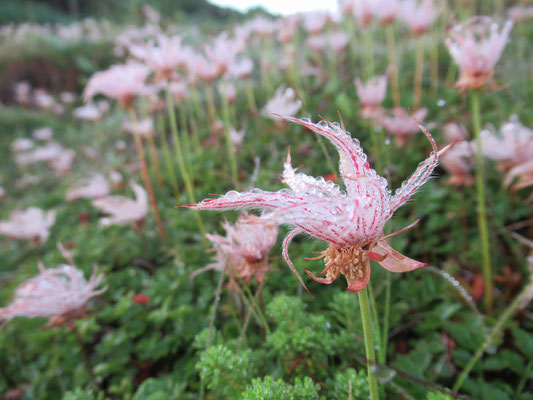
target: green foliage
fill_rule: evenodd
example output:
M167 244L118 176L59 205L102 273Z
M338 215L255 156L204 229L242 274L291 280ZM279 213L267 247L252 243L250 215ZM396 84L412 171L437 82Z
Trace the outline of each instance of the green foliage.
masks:
M324 315L307 313L303 302L300 298L284 295L278 295L268 304L266 313L276 324L275 328L267 338L267 344L280 363L286 367L287 371L303 371L314 376L318 375L325 375L328 361L328 356L331 352L334 344L330 330L331 326Z
M149 378L142 382L142 383L138 388L132 400L175 400L179 399L183 392L185 385L184 383L179 382L179 376L176 375L162 378Z
M246 384L253 377L256 366L256 361L253 353L250 349L243 350L237 354L224 345L211 346L200 355L200 359L196 365L196 368L199 372L202 380L206 383L208 388L219 398L235 398L245 388Z
M452 397L440 392L432 392L427 394L427 400L452 400Z
M89 390L84 390L80 388L76 388L75 390L71 391L67 391L63 396L62 400L104 400L104 393L95 394L93 390L87 389Z
M280 379L275 380L270 376L266 376L262 379L253 379L251 384L241 395L241 400L319 400L318 390L320 385L315 385L309 377L305 377L303 380L296 378L293 386Z
M358 399L367 399L370 395L368 388L367 376L364 370L355 371L352 367L346 370L337 372L334 379L329 381L326 386L327 398L333 400Z

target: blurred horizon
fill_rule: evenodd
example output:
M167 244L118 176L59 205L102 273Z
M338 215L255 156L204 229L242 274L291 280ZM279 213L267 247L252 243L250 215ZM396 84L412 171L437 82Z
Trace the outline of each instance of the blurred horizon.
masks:
M208 0L208 2L221 7L228 7L242 12L246 12L253 8L260 7L271 13L286 15L302 12L317 11L322 10L332 12L336 12L338 8L337 6L337 2L333 0L323 1L317 1L295 0L290 1L278 0L263 1L251 0Z

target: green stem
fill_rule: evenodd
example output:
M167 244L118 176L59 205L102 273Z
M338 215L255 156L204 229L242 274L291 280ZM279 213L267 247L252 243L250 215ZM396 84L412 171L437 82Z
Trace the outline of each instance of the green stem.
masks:
M372 38L372 33L369 28L365 28L363 36L364 37L365 49L364 53L367 59L364 62L364 69L366 74L365 79L366 80L370 79L374 77L375 71L373 39Z
M478 212L478 225L480 233L482 252L482 269L484 281L484 301L487 313L490 314L492 311L493 296L492 295L493 290L492 273L489 238L486 207L486 200L484 178L484 169L482 149L481 130L480 96L478 91L472 91L471 96L471 106L475 137L477 149L476 154L476 185Z
M414 90L413 109L415 110L419 109L421 101L422 89L422 79L424 64L424 37L425 36L421 35L417 38L416 55L415 77L414 84Z
M381 333L378 314L377 312L377 308L372 282L369 282L368 287L368 292L371 310L373 326L373 335L374 333L377 348L380 349L381 347Z
M238 182L239 184L238 175L237 164L235 154L231 140L230 129L231 124L230 117L229 105L226 97L223 93L222 98L222 109L224 124L224 130L226 146L227 154L230 166L230 171L235 188L238 188Z
M390 311L391 289L391 272L385 271L386 276L385 287L385 306L383 318L383 328L381 336L381 344L378 355L378 360L380 364L386 364L387 347L388 341L389 319Z
M251 79L246 79L245 84L245 90L247 98L249 108L251 113L255 115L258 112L255 99L254 88Z
M457 392L460 388L477 362L485 352L487 348L502 331L506 322L512 317L520 305L530 294L533 289L533 281L530 277L530 283L524 287L520 293L502 314L489 334L485 339L460 375L457 379L451 391Z
M151 206L159 233L164 242L167 238L157 204L150 178L144 154L144 150L141 137L138 128L138 122L135 110L130 106L128 110L130 118L134 125L134 141L137 154L139 160L141 177L142 177L145 188L148 193L149 202Z
M394 105L396 107L401 107L401 102L399 80L398 76L399 70L396 52L395 38L394 33L394 29L392 24L388 24L386 28L386 35L389 59L390 71L392 93Z
M188 128L187 124L186 111L183 103L178 105L180 124L180 128L179 128L181 135L183 139L183 145L186 164L189 168L189 173L192 181L194 181L194 177L192 161L191 159L192 155L192 149L190 137Z
M167 171L173 192L178 202L180 198L180 193L179 188L177 182L177 178L172 161L169 148L167 135L166 135L164 123L164 118L162 114L161 116L157 117L156 122L157 130L161 136L161 146L163 153L164 158Z
M362 321L367 364L367 369L369 388L371 397L369 398L372 400L379 400L379 394L377 380L374 369L375 357L374 346L372 334L370 311L367 288L365 288L358 292L358 296L360 305Z
M210 124L212 124L216 122L217 118L215 104L214 95L212 87L210 83L205 83L204 85L206 96L209 119Z
M431 83L432 93L431 91L432 96L436 96L438 87L439 69L439 52L440 34L440 30L439 32L435 28L431 34L431 39L433 42L431 48L431 61L430 65L431 71L430 73L431 77Z
M266 279L266 276L259 284L252 302L251 306L250 306L245 318L239 337L237 349L237 353L240 351L246 332L250 319L253 310L258 300L264 283Z
M180 139L178 132L173 97L169 86L167 85L166 92L167 107L170 119L170 123L178 165L180 172L185 183L187 194L191 203L196 203L194 193L193 186L185 164L184 162ZM205 231L202 220L198 212L194 211L197 219L198 227L203 237L205 238Z

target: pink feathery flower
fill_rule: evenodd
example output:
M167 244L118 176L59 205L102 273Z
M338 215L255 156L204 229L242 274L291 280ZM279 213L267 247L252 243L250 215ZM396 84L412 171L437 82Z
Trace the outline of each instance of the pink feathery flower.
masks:
M92 205L99 210L110 216L100 219L100 224L105 227L111 225L122 225L132 223L137 227L143 222L148 212L148 200L146 192L142 187L134 182L130 182L130 186L135 194L136 198L134 200L121 196L111 196L99 198L92 201Z
M189 73L191 79L191 83L196 83L200 79L208 83L212 81L218 73L217 68L213 63L209 61L201 54L192 52L187 58L187 69Z
M417 121L423 121L427 114L428 109L424 108L417 110L414 114L414 120L404 108L393 108L391 116L382 117L379 121L380 125L391 135L395 136L398 146L401 147L405 145L411 136L417 132L419 127Z
M80 107L75 108L72 112L73 117L77 119L95 122L98 121L102 118L103 114L102 110L96 105L92 103L88 103Z
M513 6L507 11L508 18L514 22L517 22L533 18L533 6Z
M229 287L237 285L240 280L247 284L253 276L258 282L262 281L268 268L268 253L276 242L278 230L277 224L254 215L242 215L233 226L227 222L223 223L223 227L226 232L225 236L214 234L205 235L213 243L215 255L215 262L194 272L191 276L192 279L202 272L213 269L225 271L230 278Z
M524 188L533 186L533 159L529 160L515 166L508 171L505 177L504 181L504 185L511 188L513 192ZM516 178L516 181L513 185L513 183Z
M63 103L68 104L74 103L76 101L77 97L76 93L65 91L60 93L60 99Z
M0 234L13 239L28 239L40 244L45 242L49 235L49 229L55 223L56 211L52 210L46 212L36 207L31 207L25 210L16 210L11 212L8 220L4 221L0 221Z
M64 148L58 143L50 141L45 145L34 149L30 151L18 152L15 156L15 162L19 165L27 165L39 162L44 161L53 169L61 175L63 175L70 171L76 155L73 150Z
M11 142L10 148L13 153L17 153L26 152L32 149L34 145L34 143L31 139L25 138L18 138Z
M89 100L97 94L100 94L117 100L122 107L126 108L130 107L136 96L141 92L145 85L145 81L150 71L146 65L131 63L129 64L115 65L107 70L95 73L89 80L85 89L84 94L85 100Z
M103 278L102 274L97 275L96 266L89 280L85 280L83 272L73 266L64 264L56 268L46 269L39 263L40 274L22 283L16 290L13 302L8 306L0 309L0 320L9 321L16 317L38 317L51 318L49 325L57 325L82 315L87 302L92 298L104 292L106 287L96 290Z
M57 155L57 156L47 161L48 166L57 172L59 175L63 176L71 171L72 165L75 159L76 153L71 149L66 149L62 148L60 152Z
M474 152L470 143L464 141L457 144L441 156L440 161L441 166L452 176L448 179L448 183L455 186L464 186L462 185L470 186L474 183L474 179L470 173L472 162Z
M49 127L44 127L36 129L32 132L32 138L36 140L47 141L51 140L53 136L53 130Z
M353 0L353 12L358 21L358 22L361 27L365 27L369 25L372 21L373 17L373 11L372 2L375 0Z
M180 104L183 100L187 98L188 94L187 86L185 82L186 81L180 80L176 81L172 81L169 86L175 102Z
M222 33L214 39L212 45L206 47L205 51L208 60L214 68L214 76L221 76L226 74L230 65L233 64L237 56L244 48L246 43L243 39L239 37L232 39L228 38L227 33Z
M443 126L443 130L444 136L449 142L465 139L468 137L468 132L464 125L458 122L451 121L447 123Z
M365 84L358 78L356 78L355 83L362 110L361 111L362 118L375 118L381 116L383 112L381 105L386 95L387 83L387 75L380 75L371 79Z
M49 142L42 146L38 147L28 151L21 151L16 154L15 158L15 162L19 165L27 165L43 161L47 162L59 157L64 149L61 145L55 142Z
M355 7L355 0L337 0L337 4L340 14L346 17L350 17L353 16Z
M305 30L312 35L316 35L320 33L324 28L327 23L330 19L330 15L326 12L318 11L314 11L312 12L308 12L303 15L303 23Z
M326 278L318 278L306 271L315 281L330 284L341 274L346 276L349 291L356 292L366 287L370 278L370 259L376 260L385 268L393 272L406 272L422 267L423 263L408 258L392 249L385 240L392 235L383 236L383 227L397 209L403 205L429 178L437 163L439 156L446 148L439 153L431 134L421 127L433 147L433 152L427 160L421 163L413 175L392 196L385 178L379 176L369 165L365 154L358 141L336 123L325 121L315 124L308 120L284 117L287 121L296 122L325 137L335 146L340 156L339 170L345 186L345 193L333 182L299 173L292 167L289 153L281 180L290 187L276 192L268 192L257 189L242 193L234 191L215 199L206 199L197 204L189 205L184 207L203 210L259 209L268 213L262 217L277 223L290 225L294 228L283 241L283 255L291 269L304 285L288 255L289 242L298 234L305 233L328 243L329 247L322 253L326 267L321 274L326 274Z
M28 105L31 103L31 99L32 89L31 85L26 81L22 81L20 82L16 82L13 87L15 100L19 103L23 104Z
M240 151L244 137L246 133L246 129L244 127L239 130L238 130L233 126L232 125L229 129L229 133L233 150L238 153Z
M50 93L44 89L36 89L33 93L33 102L38 108L45 109L52 109L56 105L56 101Z
M509 120L501 126L499 135L492 131L484 130L481 135L482 139L482 152L485 157L497 161L502 170L507 170L514 166L533 159L533 130L521 124L516 115L513 115Z
M233 61L233 63L229 65L228 72L228 76L239 79L244 78L248 78L251 76L254 66L253 61L249 58L240 58Z
M321 52L329 46L329 42L328 37L324 34L320 34L322 35L314 35L307 38L306 43L306 47L310 48L313 52L320 54L320 52Z
M177 68L185 65L186 61L184 57L187 53L182 50L181 37L177 36L170 37L160 34L157 38L157 45L146 45L142 46L136 45L131 45L129 49L132 55L148 65L151 69L155 71L157 80L166 80L170 79Z
M485 16L477 16L470 19L461 24L454 26L449 32L446 42L449 51L455 62L460 67L460 76L455 86L462 91L469 89L476 89L487 85L494 86L492 79L495 65L501 56L508 41L513 25L512 21L507 21L501 28L491 17Z
M414 35L419 35L424 34L439 15L439 10L435 5L433 0L404 0L401 4L399 12L399 17L409 28Z
M294 116L300 109L303 103L297 98L296 93L292 88L279 87L274 94L274 97L267 102L262 111L262 115L266 117L281 121L284 118L277 116L282 113L289 116Z
M279 24L278 31L278 38L281 43L288 44L292 40L298 27L298 25L301 19L300 15L294 14L281 19Z
M75 187L68 190L66 196L67 201L73 201L77 199L82 198L93 199L103 197L108 195L110 191L110 186L104 176L100 174L97 174L81 181L80 184Z
M146 138L154 134L155 131L153 119L150 117L146 117L135 123L131 121L125 121L122 126L123 130L130 133L134 135L138 133L141 136Z
M266 37L272 35L275 31L278 26L278 22L268 18L263 17L265 16L257 16L246 23L243 27L243 36L245 32L247 37L251 33L253 33L260 37Z
M334 51L337 55L340 55L345 49L349 42L349 37L348 35L344 33L339 31L334 31L336 32L331 33L328 38L329 45Z
M392 23L395 19L400 11L400 6L401 4L399 0L374 0L372 3L372 9L371 11L373 15L380 23L384 25Z

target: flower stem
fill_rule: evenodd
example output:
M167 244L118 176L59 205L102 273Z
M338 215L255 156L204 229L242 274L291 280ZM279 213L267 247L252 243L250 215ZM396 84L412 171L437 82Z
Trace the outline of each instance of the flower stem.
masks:
M239 184L237 164L230 133L230 126L231 126L229 105L225 93L222 96L222 112L224 124L224 130L226 146L227 154L229 161L230 172L233 182L234 186L237 188Z
M480 233L482 252L482 269L484 281L484 301L487 313L491 314L492 310L493 297L492 294L493 290L492 273L489 238L487 221L485 188L484 183L484 169L482 149L481 130L480 100L478 91L471 91L471 107L477 151L476 152L476 184L478 215L478 225Z
M170 119L170 123L179 169L185 184L190 203L196 203L194 193L193 186L184 161L182 149L177 127L173 97L169 85L167 85L166 92L167 107ZM195 213L197 219L198 227L203 237L205 238L205 231L201 217L196 210Z
M391 288L391 271L385 271L386 276L385 287L385 307L383 317L383 327L381 337L381 344L378 355L378 360L380 364L386 364L387 348L388 339L389 321L390 310Z
M92 383L96 390L99 390L100 388L98 384L87 352L83 343L83 339L79 330L74 322L72 325L72 329L75 333L76 337L83 359L86 370L90 377Z
M360 305L362 321L367 364L367 369L369 388L371 397L371 400L379 400L379 394L376 376L374 370L375 356L371 325L370 309L367 288L365 288L357 293Z
M525 299L530 296L533 289L533 279L530 278L529 284L525 286L520 293L502 314L489 334L485 339L460 375L457 379L451 391L457 392L459 390L472 369L482 356L487 348L502 331L506 322L512 317L518 308Z
M371 319L373 323L373 334L375 341L375 346L380 350L382 342L381 339L381 331L380 327L379 320L375 298L372 282L369 282L368 286L368 293L370 305L371 315Z
M363 62L365 67L364 69L366 74L365 79L367 80L374 77L375 72L374 51L372 33L369 28L365 28L363 35L365 48L364 54L366 59Z
M394 29L392 24L388 24L386 28L386 35L389 58L390 71L391 83L393 102L395 107L401 107L401 100L399 83L398 72L399 67L398 66L395 41Z
M179 201L180 197L180 193L179 188L177 183L177 179L169 149L168 140L165 129L164 118L162 114L156 118L156 130L161 136L161 146L164 158L166 169L171 186L175 196L176 200Z
M257 115L258 110L257 109L255 98L254 89L251 79L246 79L245 82L245 90L247 98L249 110L254 116Z
M416 111L420 107L422 91L422 79L424 63L424 36L420 35L417 39L416 54L415 80L414 83L414 90L413 109Z
M146 189L148 193L150 203L161 238L166 242L167 238L157 205L147 166L141 137L138 128L138 122L136 114L132 106L127 108L134 125L134 140L137 153L139 160L141 171L141 175Z
M430 74L431 76L431 95L436 97L438 87L439 75L439 51L440 31L434 30L431 34L431 38L433 42L431 48Z
M256 305L258 299L259 299L266 277L259 283L258 289L257 287L256 292L256 293L249 308L244 321L239 337L237 349L237 354L240 350L246 333L247 328L249 324L250 318L253 310Z
M156 147L153 135L155 135L154 131L147 136L147 141L149 148L150 158L153 164L153 169L155 173L157 182L159 186L163 186L163 176L162 176L160 164Z

